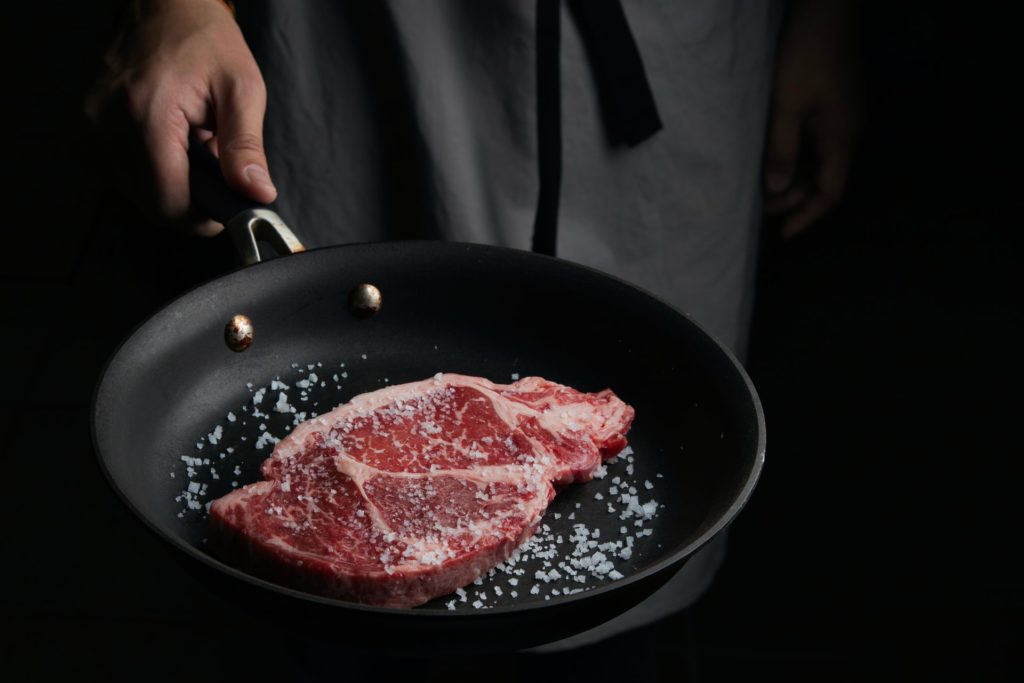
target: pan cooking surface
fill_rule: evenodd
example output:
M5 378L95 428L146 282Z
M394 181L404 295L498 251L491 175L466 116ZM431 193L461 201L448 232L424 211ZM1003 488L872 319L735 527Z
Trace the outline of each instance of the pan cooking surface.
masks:
M478 609L534 601L544 601L589 590L632 574L662 544L655 532L668 506L663 500L671 494L662 473L631 446L625 452L605 465L591 483L566 487L551 504L537 532L512 559L461 592L434 600L425 608ZM413 379L400 376L404 371L365 353L343 360L293 362L265 383L239 382L245 389L244 402L232 406L220 419L169 452L171 456L167 475L178 491L172 498L188 542L204 553L208 504L230 491L260 479L259 466L271 453L275 443L303 420L328 412L358 393ZM525 367L492 380L506 384L529 374ZM427 351L441 355L437 344ZM439 362L437 372L447 371ZM635 428L628 437L636 440Z
M559 261L505 249L440 243L390 243L315 250L238 271L192 291L157 313L128 339L109 364L94 403L94 434L101 462L116 490L140 518L173 544L213 567L221 567L205 552L205 504L238 486L259 480L258 466L273 450L259 426L279 439L301 411L323 413L361 393L446 372L480 376L502 384L533 374L588 392L609 388L637 410L629 438L634 460L611 463L605 478L565 488L551 503L538 536L547 539L512 569L521 574L499 572L468 590L465 602L450 595L406 614L449 614L449 601L458 613L479 614L513 609L585 603L678 564L735 516L752 489L763 459L763 421L753 388L735 361L693 323L652 297L605 275ZM598 578L588 571L582 584L560 567L581 539L572 524L584 523L597 547L624 579ZM385 296L382 312L366 321L348 313L347 294L361 281L376 284ZM224 323L241 312L254 322L254 343L245 353L232 353L223 342ZM622 494L637 495L639 504L657 501L656 515L635 527L636 516L621 520ZM268 417L253 420L253 394L277 379L287 385L287 402L297 413L274 412L280 390L267 389L259 410ZM632 553L600 544L625 540L633 538ZM317 374L303 401L299 384ZM566 597L564 589L597 588ZM551 581L534 578L544 570Z

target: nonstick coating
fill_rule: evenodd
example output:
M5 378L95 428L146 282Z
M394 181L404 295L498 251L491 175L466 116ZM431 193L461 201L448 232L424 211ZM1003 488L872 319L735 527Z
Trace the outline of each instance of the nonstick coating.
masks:
M495 627L507 634L503 647L519 647L584 630L630 607L661 585L689 556L729 522L750 495L764 459L764 423L755 390L735 359L692 321L646 293L606 275L556 259L508 249L441 242L394 242L314 250L243 269L192 290L142 324L114 355L98 387L94 407L94 437L101 465L121 498L152 529L195 561L192 568L261 611L278 610L355 638L380 630L426 643L456 638L465 644L493 639ZM204 456L195 446L219 423L236 448L219 479L208 482L207 501L258 478L258 465L272 449L255 450L257 420L228 424L225 414L250 404L252 389L279 377L290 384L301 377L294 365L316 364L327 386L310 395L321 413L359 393L451 371L509 383L512 374L537 375L590 392L609 387L637 410L630 438L640 479L652 479L662 510L648 525L654 532L623 570L627 577L586 592L547 599L521 591L517 599L491 601L492 609L448 611L440 600L415 610L374 608L312 596L276 586L222 564L205 552L203 513L181 515L182 455ZM614 539L623 523L592 498L599 482L569 487L557 496L548 513L575 511L578 520ZM361 320L347 311L348 292L363 281L377 285L384 295L381 313ZM256 337L250 350L238 354L225 347L224 324L238 312L251 317ZM336 382L328 378L345 370L349 376ZM226 471L237 463L241 475Z

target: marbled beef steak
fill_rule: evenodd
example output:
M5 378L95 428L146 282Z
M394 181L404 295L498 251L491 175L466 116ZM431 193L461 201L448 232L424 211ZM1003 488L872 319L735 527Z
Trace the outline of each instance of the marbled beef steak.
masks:
M362 394L331 412L300 424L261 466L263 479L216 500L210 509L210 545L220 557L252 573L304 591L367 604L395 607L413 607L465 585L504 560L533 533L558 486L590 480L599 464L622 450L635 411L608 390L589 394L533 376L504 386L477 377L440 373L433 378Z

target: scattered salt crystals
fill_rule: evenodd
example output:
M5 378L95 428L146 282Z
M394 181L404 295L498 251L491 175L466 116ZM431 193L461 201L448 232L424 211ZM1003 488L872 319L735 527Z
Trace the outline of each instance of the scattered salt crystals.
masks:
M207 435L207 441L212 445L216 445L221 438L223 434L223 428L219 425L217 425L212 432Z
M629 575L626 563L642 554L653 531L645 526L663 506L652 500L640 501L637 490L652 491L654 478L664 478L660 472L649 479L633 478L635 470L633 450L627 446L617 457L604 462L593 473L594 482L590 484L595 501L612 500L606 504L609 520L622 519L623 525L615 527L600 523L601 529L578 523L575 512L550 512L546 520L551 524L541 524L533 535L502 564L473 581L474 585L488 589L474 591L472 596L460 587L444 604L448 610L456 610L461 602L479 609L487 609L500 601L518 598L520 587L531 596L567 596L594 588ZM255 450L262 450L279 441L271 432L289 431L308 417L292 406L286 391L290 386L278 378L267 386L259 388L248 386L252 398L241 409L259 419ZM243 485L240 465L229 459L219 471L209 466L209 459L182 456L183 468L187 468L189 478L208 476L212 480L230 479L231 490ZM191 481L176 499L184 505L179 516L208 508L210 499L224 493L223 489L213 491L208 500L205 484ZM312 402L311 390L319 383L327 387L313 371L314 365L295 368L305 377L293 377L293 384L305 400ZM239 422L239 416L229 411L224 427L216 426L204 441L212 444L224 442L227 425ZM264 401L268 390L278 395L266 414L256 406L272 404ZM223 460L236 449L221 444L222 451L214 461ZM414 556L425 562L438 553L424 552L421 547ZM397 560L391 557L384 565L389 574L397 570ZM340 370L330 378L339 383L348 377L348 372ZM293 482L285 480L279 484L281 491L294 491ZM591 502L587 515L602 514ZM621 459L623 463L613 478L611 470ZM244 444L246 436L228 435ZM568 523L574 525L571 530L557 527ZM234 477L225 476L224 471L232 469ZM583 507L582 502L574 502L575 510ZM355 514L365 517L367 513L360 509ZM438 372L434 379L443 380L443 374ZM597 483L609 477L611 484ZM511 373L514 381L519 379L519 373ZM288 418L278 418L277 414L288 414ZM431 429L420 426L425 435ZM309 418L315 418L317 413L310 411ZM433 558L439 562L446 558L438 556Z
M280 392L276 403L274 407L274 411L282 414L291 413L295 413L296 409L288 403L287 396L284 392Z
M277 444L280 440L272 435L269 431L264 431L259 437L255 443L255 447L257 450L261 450L268 444Z

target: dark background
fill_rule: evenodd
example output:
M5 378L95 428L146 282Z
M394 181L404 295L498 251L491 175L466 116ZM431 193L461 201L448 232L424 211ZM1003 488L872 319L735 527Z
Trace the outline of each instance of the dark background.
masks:
M840 208L805 236L783 243L766 232L749 369L761 394L769 427L768 463L752 500L732 528L728 560L712 589L695 608L644 633L658 653L647 665L668 680L723 681L750 675L823 680L902 678L997 680L1022 675L1024 603L1019 555L1020 360L1017 262L1021 244L1020 111L1009 104L1018 82L1011 22L980 5L912 2L867 7L864 45L867 121L849 196ZM0 396L0 446L4 468L2 655L5 669L57 678L164 677L283 673L259 654L265 635L171 565L168 553L130 518L104 484L89 444L88 402L102 364L130 328L181 290L232 266L222 249L160 233L104 187L90 159L96 156L80 106L113 21L109 3L43 4L5 17L7 131L2 169L6 219L0 297L7 380ZM159 590L175 610L153 611L146 598ZM210 610L221 612L211 630Z

